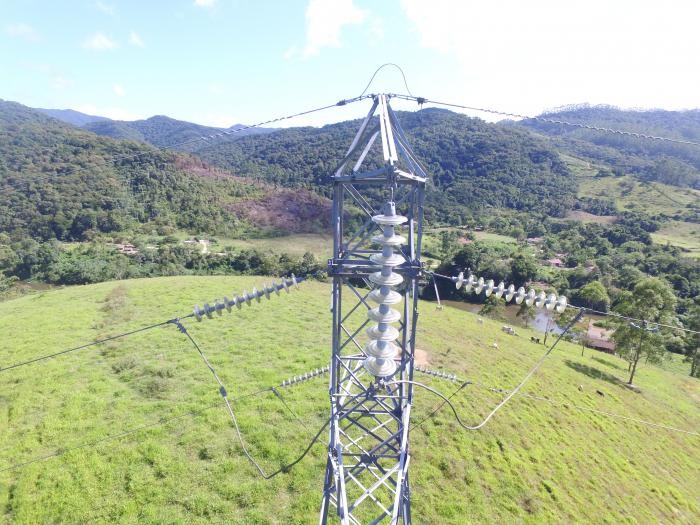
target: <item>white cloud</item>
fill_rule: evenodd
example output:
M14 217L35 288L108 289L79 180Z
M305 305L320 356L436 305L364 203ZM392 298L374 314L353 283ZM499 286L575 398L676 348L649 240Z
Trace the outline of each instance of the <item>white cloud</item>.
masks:
M116 10L115 12L115 7L114 5L108 4L99 0L97 0L95 4L96 8L105 14L109 15L110 16L115 16Z
M594 0L578 3L547 0L484 2L460 0L431 0L429 10L423 0L401 0L402 7L421 46L434 52L441 67L454 69L445 79L435 78L431 89L433 98L449 96L473 105L492 106L513 112L536 113L545 109L576 102L609 103L626 107L659 105L679 107L697 106L697 86L700 82L700 41L697 37L697 3L689 0L667 3L650 0Z
M358 8L353 4L353 0L309 0L306 12L306 44L302 54L306 57L319 55L321 49L325 47L341 47L340 38L343 26L362 23L367 17L368 12Z
M20 38L24 39L31 42L38 42L41 38L38 32L31 26L27 24L20 23L5 25L5 33L11 37Z
M84 48L97 51L109 50L117 48L117 43L112 39L108 36L101 32L97 32L90 36L84 41L83 46Z
M120 97L124 96L126 92L123 86L119 84L114 84L112 87L113 93L119 97Z
M202 7L206 8L213 7L217 2L217 0L194 0L194 5L198 7Z
M145 45L142 39L139 34L138 34L134 31L132 31L129 36L128 40L131 45L137 47L141 47L141 48L145 47Z

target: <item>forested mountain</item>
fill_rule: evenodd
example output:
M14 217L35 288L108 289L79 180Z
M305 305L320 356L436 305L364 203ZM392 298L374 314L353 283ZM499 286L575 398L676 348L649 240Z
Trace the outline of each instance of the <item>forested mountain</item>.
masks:
M561 150L572 153L579 157L604 162L611 165L621 173L633 174L641 180L656 181L681 187L700 188L700 146L645 139L627 135L605 133L529 119L518 123L518 127L524 127L554 138L556 146ZM653 110L639 111L623 110L610 106L583 106L569 107L540 116L547 118L607 128L612 128L649 135L667 137L700 143L700 110L676 111Z
M89 123L84 126L85 129L97 134L119 139L126 139L144 142L160 147L164 147L198 138L202 136L207 136L221 132L221 128L204 126L174 119L164 116L154 116L144 120L125 121L110 120L106 121Z
M472 211L488 207L507 208L545 212L554 216L561 216L572 207L576 192L574 178L555 150L545 141L523 130L504 127L443 110L427 109L417 112L400 112L398 116L416 155L425 164L430 177L426 209L429 217L457 223ZM216 144L201 149L196 153L208 162L230 170L237 174L291 186L313 187L325 192L329 191L329 177L344 154L359 126L360 121L349 121L317 128L290 128L270 134L246 137L236 141ZM368 168L379 163L380 150L374 150L375 155L368 158Z
M1 209L0 225L4 230L29 232L40 238L74 239L93 227L103 231L122 228L104 217L118 217L119 224L129 220L141 222L164 218L178 226L216 224L218 230L232 228L232 218L221 219L221 209L245 215L246 206L231 206L232 195L241 195L230 179L219 177L197 158L169 154L131 142L109 140L66 126L18 104L3 103L0 118L5 136L0 146L4 154L0 168L8 174L1 181L8 188L11 212ZM425 164L430 177L426 207L426 218L457 225L491 208L503 208L562 217L576 205L576 180L559 155L559 150L598 161L618 171L681 185L696 185L699 148L603 134L528 121L518 124L491 124L445 110L427 109L416 112L399 112L399 119L418 158ZM227 137L190 144L200 158L235 175L293 188L305 187L328 196L330 176L358 128L360 121L350 121L314 128L264 129L261 134ZM624 112L615 109L578 107L548 116L574 121L700 140L699 112ZM221 132L222 130L160 116L133 122L107 120L87 123L84 128L108 135L165 146ZM178 181L168 190L156 188L157 179L148 187L149 199L142 198L149 178L137 175L160 166ZM73 224L80 210L95 213L94 225L84 229ZM380 162L379 147L368 158L368 168ZM183 187L196 183L200 188L195 195ZM243 191L261 196L266 192L259 187ZM28 182L37 172L44 174L33 185ZM202 205L208 212L187 214ZM83 175L89 171L97 180L87 181ZM113 163L113 156L127 156L122 162ZM196 173L192 181L179 180ZM49 173L65 175L46 179ZM62 201L60 207L45 202ZM116 204L103 203L107 196ZM177 201L191 196L191 202ZM77 168L82 175L72 175Z
M83 113L70 109L52 109L36 108L37 111L66 123L79 127L80 127L92 122L109 121L110 119L100 116L96 116Z
M126 141L116 141L76 129L16 103L0 101L0 193L3 197L0 209L0 231L15 240L29 236L38 239L83 240L99 232L121 231L142 223L215 232L236 229L238 220L225 209L243 197L262 193L258 186L234 179L223 171L211 169L199 159L184 154L160 151L150 146Z
M219 133L244 127L240 123L227 128L210 127L170 118L166 116L154 116L144 120L128 121L117 121L111 120L87 123L84 128L97 134L113 138L134 140L160 147L173 147L185 151L195 151L209 142L224 140L230 141L243 136L269 133L276 130L272 128L253 128L234 133L223 138L210 137ZM207 141L195 141L203 137L208 137Z

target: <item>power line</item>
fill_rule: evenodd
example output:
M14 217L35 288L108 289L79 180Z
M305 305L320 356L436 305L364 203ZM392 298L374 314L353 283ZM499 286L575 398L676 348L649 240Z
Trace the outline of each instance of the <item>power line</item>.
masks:
M197 351L219 385L219 392L224 401L233 424L241 447L248 460L255 466L261 476L265 477L267 475L249 452L242 437L236 417L228 398L227 390L213 367L195 340L180 321L176 319L172 321L177 327L179 331L183 333L189 340Z
M640 424L672 431L696 436L700 436L700 433L677 428L663 424L640 419L625 415L577 405L572 403L563 402L550 399L548 397L538 396L530 394L518 393L518 397L548 402L553 405L585 411L620 419L632 421ZM491 387L475 381L463 381L454 374L419 367L414 369L425 374L449 381L460 383L460 386L447 397L449 401L466 386L471 385L488 390L492 392L503 393L510 393L511 390L495 387ZM436 413L440 411L447 402L443 399L442 403L439 405L417 424L412 427L412 429L420 426L429 419Z
M467 430L477 430L483 427L513 396L517 394L535 372L537 371L544 361L551 353L570 328L578 321L582 314L580 311L568 324L552 345L538 360L515 388L509 392L503 400L499 402L489 414L478 424L474 426L465 425L460 419L449 399L439 392L426 385L417 382L416 385L425 389L442 398L447 404L451 407L460 426ZM460 389L468 384L464 383Z
M583 307L579 307L572 305L567 306L571 308L601 315L610 316L633 322L637 322L657 326L668 328L673 330L677 330L695 334L700 334L700 331L694 330L688 328L666 324L662 323L635 318L616 313L617 312L605 312Z
M442 402L438 405L426 416L418 422L411 426L410 431L420 427L437 413L455 396L464 389L464 388L473 383L466 381L461 383L459 387L455 390L448 396L443 398Z
M415 101L422 105L428 103L441 106L457 108L526 120L532 120L547 123L590 130L600 132L656 141L660 141L695 146L700 146L700 142L634 132L625 130L595 126L588 124L578 123L538 116L531 116L492 109L464 105L460 104L430 100L426 98L394 94L393 97L405 100Z
M57 352L37 357L24 361L16 363L0 369L0 372L3 372L45 360L70 353L114 340L169 324L173 320L167 320L140 328L84 344ZM193 313L189 315L182 318L192 317Z
M164 425L191 416L195 417L215 408L219 408L220 404L216 403L197 410L151 422L119 433L109 435L102 438L77 445L73 447L61 448L52 453L41 456L0 469L0 472L13 470L61 456L69 452L81 449L94 447L102 443L121 438ZM297 421L301 421L291 408L277 391L275 385L243 395L232 398L233 401L240 401L272 391ZM269 476L263 475L267 480L282 472L286 472L304 458L328 424L328 420L325 425L321 428L303 453L293 462L284 466ZM296 378L284 381L277 386L288 387L321 375L327 371L326 367L312 371ZM208 367L213 371L213 369L197 344L185 329L184 333L200 353ZM179 328L181 323L172 320L167 322L174 324Z
M190 416L195 417L215 408L220 408L221 404L217 403L205 407L178 415L160 419L125 431L105 436L105 437L90 441L71 447L61 448L50 454L41 456L0 469L0 472L13 470L61 456L69 452L81 449L94 447L102 443L110 441L131 435L150 429L165 425L171 422L183 419ZM274 386L254 391L254 392L233 398L235 402L252 397L256 397L264 393L271 391Z
M10 365L4 368L0 368L0 373L17 368L90 347L169 324L176 324L180 321L194 317L199 321L206 317L212 318L214 313L221 315L224 308L231 312L231 308L234 304L240 309L243 304L252 305L253 300L259 302L263 296L269 299L272 292L278 293L282 289L289 291L290 287L297 288L299 283L304 281L307 277L297 277L293 273L291 279L283 278L280 283L269 286L262 286L260 290L254 288L251 293L244 292L241 296L236 296L231 300L225 298L222 304L217 299L212 307L206 302L202 308L195 306L192 313L112 336L53 353L37 357Z
M373 95L364 95L348 99L342 99L335 103L322 106L299 112L270 119L253 124L208 135L204 135L176 143L159 146L147 143L140 143L146 145L149 149L145 151L141 151L131 154L114 155L109 160L104 162L101 167L117 167L109 164L134 159L139 157L157 152L161 153L181 147L186 145L218 138L225 137L263 126L307 115L326 110L331 108L343 106L369 98L373 97ZM75 175L83 173L88 173L94 170L96 166L93 165L80 169L71 170L67 175ZM57 177L45 177L35 177L24 182L50 181L54 181ZM65 146L65 143L59 143L52 147L45 148L46 151L51 152L57 151L60 146ZM126 181L134 180L134 178L127 178ZM21 174L22 170L13 173ZM184 154L188 152L180 152Z
M240 445L245 455L259 473L262 478L268 480L283 472L287 472L298 463L306 456L330 422L333 417L329 417L313 438L301 455L294 461L281 467L268 475L248 451L243 438L234 412L229 401L227 391L223 383L203 352L198 344L184 326L177 320L172 321L183 334L185 334L199 354L213 375L219 386L219 392L223 398L236 433ZM270 389L282 402L297 420L299 419L276 390L272 386Z
M605 416L633 422L647 426L700 437L700 433L646 420L644 420L625 415L577 405L576 404L556 401L545 397L528 394L518 393L517 395L522 398L544 401L553 405L583 411L589 412ZM443 399L441 403L417 424L412 427L412 430L421 426L443 408L445 404L450 403L451 399L461 391L466 385L472 385L486 389L493 392L506 393L513 392L506 389L490 387L477 382L465 381L455 390L450 395L445 396L425 385L419 385L429 390ZM454 407L450 404L452 411L456 413Z

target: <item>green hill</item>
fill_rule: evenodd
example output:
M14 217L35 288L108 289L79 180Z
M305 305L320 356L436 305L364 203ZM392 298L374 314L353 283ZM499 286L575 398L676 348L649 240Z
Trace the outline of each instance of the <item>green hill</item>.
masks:
M553 137L558 149L580 157L604 163L617 172L633 174L641 180L660 182L677 186L700 189L700 146L644 139L626 135L605 133L534 120L524 120L518 125ZM605 128L621 129L630 132L696 142L700 142L700 109L683 111L645 110L641 111L623 110L610 106L583 106L564 107L556 112L544 113L541 117Z
M108 121L111 119L104 117L86 114L84 113L69 109L55 109L35 108L37 111L66 123L80 127L92 122Z
M313 523L317 518L325 460L323 443L291 471L266 482L260 478L242 453L210 373L182 334L171 325L0 374L0 515L5 523ZM699 437L574 409L584 407L693 431L700 429L700 381L647 365L638 372L639 395L619 385L627 367L617 358L587 351L582 358L580 347L562 342L522 392L548 398L551 402L517 396L480 432L464 433L446 410L413 431L411 470L413 517L417 523L694 523L700 513L698 455ZM0 303L0 332L13 335L0 340L0 366L186 313L192 305L259 284L270 278L190 277L113 282L63 289ZM329 343L328 285L314 282L302 284L300 291L211 320L186 323L235 399L279 383L284 379L327 364ZM441 311L423 302L417 347L426 353L429 365L490 386L512 388L543 352L543 346L530 343L527 329L515 337L502 333L498 322L476 323L476 316L448 307ZM297 457L328 415L327 377L279 390L294 415L270 392L236 400L233 405L249 449L268 472ZM454 398L463 420L477 423L503 395L472 385ZM440 400L418 389L413 416L418 423ZM416 378L447 393L456 386L421 374ZM63 451L62 455L9 470L12 465ZM149 423L157 423L139 432L108 438Z
M15 103L0 101L0 191L3 197L0 207L0 231L15 240L31 237L36 239L83 240L99 233L122 232L143 224L151 224L154 229L159 227L182 228L213 232L234 230L238 227L236 218L226 210L228 206L244 198L264 193L258 185L234 179L221 170L212 169L199 159L185 154L161 151L147 145L104 138L59 122L40 113Z
M499 208L545 212L554 216L563 216L573 205L576 188L572 175L555 150L545 141L525 131L492 124L444 110L427 109L416 112L398 112L399 119L414 152L427 169L431 182L427 196L426 212L429 218L454 222L476 210ZM349 121L318 128L292 128L265 135L252 136L203 148L196 153L205 160L240 175L292 186L310 186L328 194L330 178L360 125L360 121ZM375 155L368 157L367 169L380 163L379 150L374 150Z
M144 120L128 121L116 121L110 120L86 123L83 128L97 134L114 138L141 141L159 147L172 147L177 145L177 149L184 151L195 151L208 144L224 141L228 142L244 136L269 133L275 130L271 128L254 128L241 131L223 138L214 136L228 130L245 127L239 123L227 128L204 126L159 115ZM203 136L205 140L199 141Z
M191 140L221 132L221 128L204 126L158 115L144 120L128 121L105 121L88 123L82 127L99 135L117 138L142 141L159 147L163 147Z

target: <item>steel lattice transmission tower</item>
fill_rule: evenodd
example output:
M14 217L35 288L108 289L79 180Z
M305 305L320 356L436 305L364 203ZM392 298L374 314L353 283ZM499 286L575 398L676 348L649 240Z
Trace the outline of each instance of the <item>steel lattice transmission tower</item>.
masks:
M342 524L410 523L409 460L409 430L413 391L410 382L413 378L419 278L422 272L421 253L422 224L426 174L411 151L399 122L389 103L390 95L378 95L333 177L333 210L334 246L328 269L332 278L332 347L330 389L331 423L320 523L335 522L334 513Z

